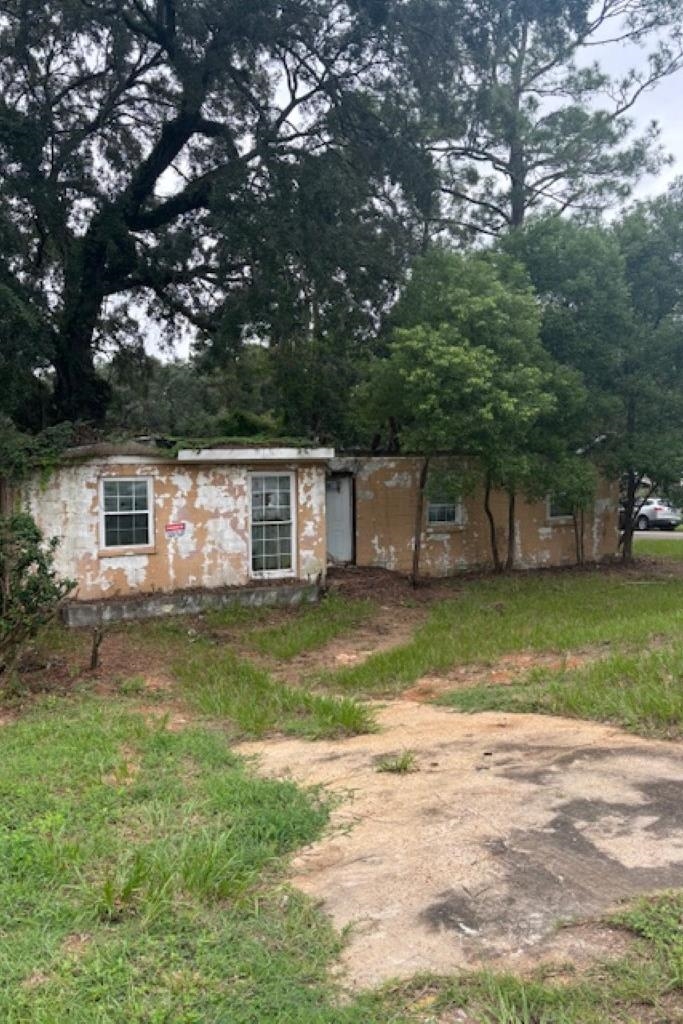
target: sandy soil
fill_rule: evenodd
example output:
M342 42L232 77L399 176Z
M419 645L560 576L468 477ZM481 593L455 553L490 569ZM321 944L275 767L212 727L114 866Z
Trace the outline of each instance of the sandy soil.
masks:
M292 882L321 901L338 928L351 927L343 963L350 984L361 987L424 970L443 972L484 963L522 970L542 960L589 958L605 945L605 929L557 929L564 921L594 917L632 894L683 885L683 802L678 798L683 777L683 747L646 741L600 724L537 716L490 713L469 716L408 701L397 701L379 711L380 734L316 743L285 739L240 745L238 752L256 757L263 773L327 787L341 799L328 835L294 860ZM378 759L406 750L415 752L418 771L403 775L377 772Z

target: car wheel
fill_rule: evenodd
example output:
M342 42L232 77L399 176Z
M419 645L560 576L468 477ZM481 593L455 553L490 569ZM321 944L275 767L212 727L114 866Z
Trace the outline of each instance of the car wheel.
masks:
M646 515L640 515L637 520L636 524L636 528L640 531L647 531L649 528L649 521Z
M667 531L672 532L676 530L677 526L673 524L669 524L663 527L663 529Z

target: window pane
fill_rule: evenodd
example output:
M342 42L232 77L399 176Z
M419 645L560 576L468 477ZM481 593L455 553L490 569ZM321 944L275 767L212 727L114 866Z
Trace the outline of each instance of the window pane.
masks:
M550 496L550 518L572 517L574 511L570 500L565 495L559 494Z
M292 481L290 475L280 474L269 474L252 477L251 493L252 545L252 572L268 572L289 571L292 567Z
M146 511L148 508L148 488L147 481L136 481L133 486L134 488L134 506L137 511Z
M149 543L148 513L140 514L105 514L105 546L145 545Z
M456 523L457 519L457 507L455 502L430 502L428 505L428 523Z

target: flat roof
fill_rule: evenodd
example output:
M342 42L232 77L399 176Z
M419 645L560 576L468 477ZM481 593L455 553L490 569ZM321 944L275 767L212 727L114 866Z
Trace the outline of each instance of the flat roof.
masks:
M265 446L239 447L183 448L178 450L177 457L178 462L272 463L277 462L326 462L335 456L335 449L327 447L298 447L290 446L274 447Z

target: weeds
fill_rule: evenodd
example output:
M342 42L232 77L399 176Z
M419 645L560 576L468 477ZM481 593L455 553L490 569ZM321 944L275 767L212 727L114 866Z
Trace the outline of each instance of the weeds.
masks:
M406 774L418 771L418 766L416 754L412 751L406 750L398 754L381 757L376 763L376 770L381 773Z
M143 694L146 689L145 678L139 675L121 679L117 683L117 688L120 693L125 696L137 696Z
M211 628L226 628L239 627L240 642L249 648L267 656L281 660L289 660L307 651L321 648L338 636L357 628L371 617L375 609L373 602L366 600L349 600L333 593L323 597L318 604L306 604L284 614L281 621L274 625L265 625L272 609L233 607L207 613L206 622Z
M86 702L33 714L0 733L0 930L13 940L3 944L0 1018L10 1024L38 1024L66 1020L84 1024L172 1020L184 1024L221 1019L225 1012L237 1024L251 1022L253 986L258 987L263 1020L280 1019L280 1008L301 1001L301 1021L332 1022L324 973L338 940L300 897L286 896L277 883L269 894L263 880L279 871L283 857L320 833L328 814L317 794L303 792L292 784L258 779L246 774L219 735L194 729L176 735L147 726L139 716L127 714L116 704ZM121 760L121 749L134 750L142 768L131 786L117 789L103 781ZM75 954L69 938L86 933L90 940ZM339 1019L357 1022L364 1019L349 1010Z
M256 650L273 658L288 660L304 652L322 647L338 636L357 628L369 619L374 611L373 602L366 600L348 600L336 595L328 595L317 605L300 609L295 616L280 625L254 631L247 642Z
M535 577L468 582L459 597L432 606L427 622L418 628L409 643L375 654L362 663L325 674L319 682L331 688L354 692L391 694L401 690L425 674L444 672L458 664L489 662L509 653L521 651L567 651L593 644L641 642L654 635L675 636L683 627L683 580L658 580L650 586L632 578L594 574L562 577ZM647 600L642 591L646 585Z
M320 695L277 683L261 668L228 652L218 652L208 647L175 665L175 674L181 683L187 702L207 716L230 720L240 734L259 737L270 731L275 731L304 736L313 739L372 732L376 728L371 709L349 698Z
M672 647L630 655L614 654L578 669L552 672L546 669L534 669L521 684L510 686L481 686L445 694L438 702L468 712L492 710L543 713L610 722L643 736L679 737L683 735L683 690L679 682L683 676L683 645L677 644Z

